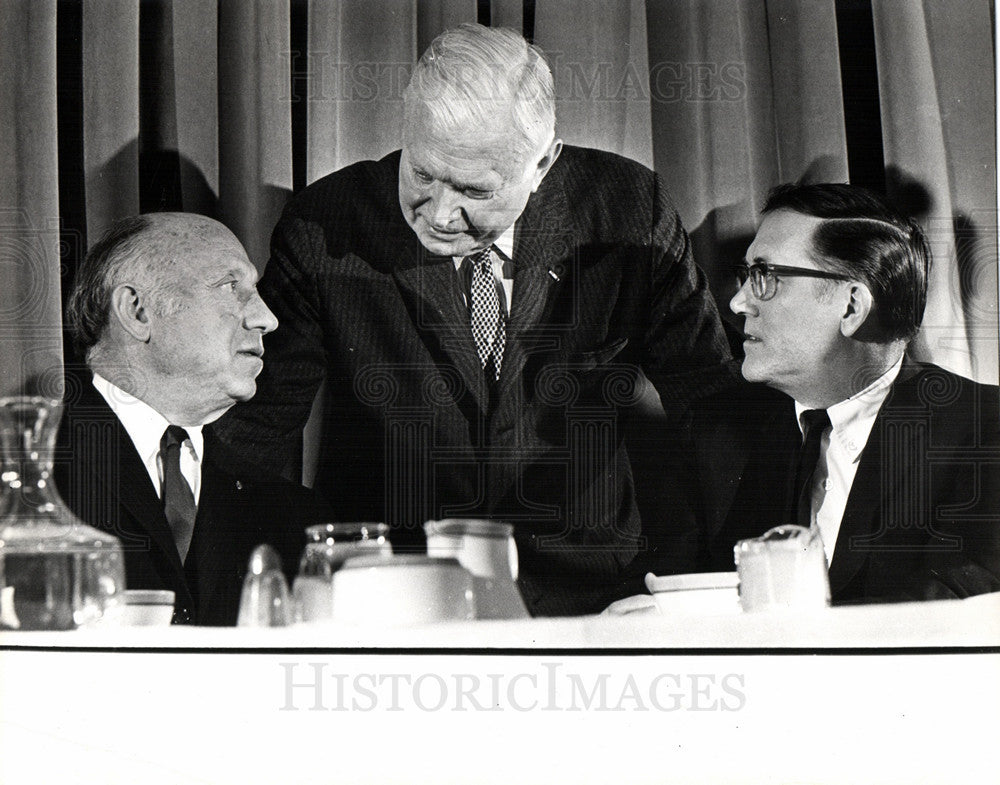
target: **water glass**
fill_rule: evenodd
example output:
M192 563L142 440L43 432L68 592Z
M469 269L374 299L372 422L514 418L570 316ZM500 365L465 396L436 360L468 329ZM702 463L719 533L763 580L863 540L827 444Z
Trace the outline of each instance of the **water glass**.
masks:
M367 522L340 522L316 525L306 528L307 541L293 585L297 621L306 622L329 620L332 616L332 598L333 576L349 557L362 555L391 556L392 550L388 538L389 527L385 523Z
M742 540L735 546L734 553L739 579L739 598L743 611L816 609L830 605L830 592L825 555L822 540L817 531L799 526L789 525L773 528L760 537Z

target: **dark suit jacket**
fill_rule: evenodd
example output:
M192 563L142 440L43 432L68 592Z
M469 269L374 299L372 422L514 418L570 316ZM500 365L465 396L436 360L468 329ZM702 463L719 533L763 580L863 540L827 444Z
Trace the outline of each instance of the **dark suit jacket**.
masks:
M160 501L127 431L85 374L67 379L66 404L58 435L54 471L57 490L73 512L85 522L119 537L124 551L127 589L170 589L176 593L174 622L207 625L235 625L242 585L252 548L267 542L278 550L288 577L294 576L305 541L304 526L320 521L327 512L312 493L281 478L267 480L260 475L230 472L228 450L213 434L209 425L204 430L205 443L200 496L194 534L187 559L182 565Z
M428 255L405 222L398 203L398 151L379 161L358 163L312 184L289 203L272 237L272 254L259 288L281 325L265 339L267 359L254 400L231 411L220 425L225 438L245 455L268 454L292 465L311 403L325 375L327 383L316 485L344 516L388 521L396 549L423 549L422 523L429 518L487 515L514 523L521 565L520 587L530 610L538 615L599 611L608 587L643 544L620 419L637 400L640 367L654 383L669 413L722 376L729 351L705 278L692 262L688 239L659 179L645 167L610 153L567 147L525 208L515 230L513 298L501 379L492 396L479 365L452 258Z
M835 603L959 597L1000 590L1000 392L996 387L977 384L935 366L906 362L880 411L860 460L836 542L830 570L831 593ZM689 439L673 453L677 530L688 536L663 548L668 553L696 553L700 570L734 570L733 547L738 539L760 535L770 527L787 521L792 502L788 472L800 439L791 398L765 387L747 384L711 397L692 408Z

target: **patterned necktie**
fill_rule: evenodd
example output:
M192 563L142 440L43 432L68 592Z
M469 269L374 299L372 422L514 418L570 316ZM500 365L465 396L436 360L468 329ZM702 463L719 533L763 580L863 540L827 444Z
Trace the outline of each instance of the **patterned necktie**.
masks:
M812 497L812 479L818 462L823 434L831 424L827 411L822 410L806 410L802 415L804 434L804 441L798 454L793 497L796 501L796 516L795 521L798 525L808 528L812 525L811 505Z
M481 366L489 379L493 381L499 380L505 344L505 327L491 262L491 249L488 248L476 254L465 258L473 267L470 298L470 317L471 327Z
M161 438L160 448L163 464L163 476L162 499L165 515L172 531L181 561L185 560L192 538L196 514L196 506L191 488L181 472L180 465L180 455L183 443L189 438L184 428L170 424Z

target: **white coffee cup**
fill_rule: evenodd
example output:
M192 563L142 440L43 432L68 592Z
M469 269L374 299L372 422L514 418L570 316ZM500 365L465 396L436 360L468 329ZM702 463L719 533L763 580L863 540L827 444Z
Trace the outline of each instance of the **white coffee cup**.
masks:
M446 621L467 620L475 617L474 585L471 574L454 559L433 558L423 555L397 555L393 556L361 556L349 558L333 576L332 603L332 616L335 621L352 624L408 626Z

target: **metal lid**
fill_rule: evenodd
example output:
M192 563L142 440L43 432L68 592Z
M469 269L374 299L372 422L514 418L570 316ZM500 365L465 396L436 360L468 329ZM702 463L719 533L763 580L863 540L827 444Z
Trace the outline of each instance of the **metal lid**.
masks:
M307 527L304 531L311 542L319 542L329 539L334 541L375 539L387 537L391 528L386 524L381 522L331 522Z
M125 603L128 605L168 605L173 606L175 602L175 592L170 590L133 590L125 590Z
M375 567L402 567L425 566L443 566L448 568L455 567L463 570L457 559L448 557L441 558L428 556L424 554L411 554L393 555L385 554L383 555L365 555L348 557L340 569L359 569Z
M429 537L433 535L460 536L470 535L482 537L507 538L513 534L513 525L504 522L484 519L471 519L451 518L453 519L435 520L427 521L424 525L425 534Z

